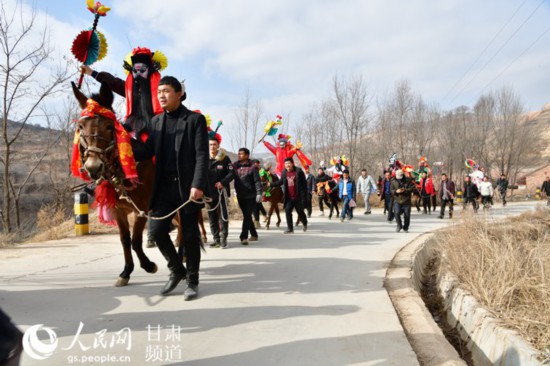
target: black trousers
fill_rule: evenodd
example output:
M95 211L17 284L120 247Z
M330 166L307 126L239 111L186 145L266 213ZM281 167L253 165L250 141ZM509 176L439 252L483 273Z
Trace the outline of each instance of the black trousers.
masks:
M306 198L306 206L305 208L307 212L308 217L310 217L312 213L312 194L308 192Z
M431 214L431 196L427 195L429 196L422 196L422 201L424 213L430 212Z
M13 324L7 314L0 309L0 363L3 364L7 361L11 351L16 347L18 341L18 337L20 337L21 333L17 327Z
M318 195L318 202L320 211L322 212L324 211L323 202L326 204L327 208L331 209L331 205L328 199L328 195L326 194L324 195Z
M199 205L191 202L183 208L179 210L181 221L182 241L177 252L169 235L170 229L170 225L175 213L162 220L151 219L149 229L155 242L160 251L167 261L170 272L174 274L187 275L187 280L189 284L198 285L199 281L199 271L201 256L201 242L198 224ZM167 181L160 191L157 199L154 203L151 212L151 216L156 217L161 217L166 215L171 212L183 203L179 193L178 181L170 182ZM186 257L186 268L182 263L184 252Z
M385 195L384 200L385 210L387 215L387 219L388 221L392 221L394 218L395 217L393 207L393 198L390 196L392 195Z
M208 211L209 220L211 233L215 242L219 242L221 238L222 239L226 240L228 236L228 221L229 219L227 207L227 203L224 197L221 196L217 199L212 201L211 206L214 207L220 202L219 206L216 210ZM221 230L221 236L220 233L220 228Z
M411 205L409 204L400 204L396 202L394 204L394 209L395 217L398 229L399 228L401 228L406 231L409 227L410 223L411 209ZM401 217L402 213L404 217L403 221Z
M285 211L288 230L293 231L293 217L292 213L295 208L299 218L303 225L307 226L308 221L305 213L304 212L304 208L302 203L300 199L289 199L286 203L285 207Z
M469 203L472 203L473 208L476 212L478 209L478 205L477 200L473 197L466 197L465 199L464 197L463 208L466 209Z
M267 216L267 214L265 208L264 208L262 203L255 203L255 206L253 212L254 219L255 221L259 221L260 212L263 216Z
M254 197L250 198L241 198L237 197L238 203L243 215L243 219L242 228L240 236L240 240L248 239L248 233L252 236L258 237L258 235L253 222L252 217L256 202Z
M452 216L453 210L453 206L454 202L453 199L441 199L441 203L440 214L441 217L444 217L445 211L447 204L449 205L449 215Z

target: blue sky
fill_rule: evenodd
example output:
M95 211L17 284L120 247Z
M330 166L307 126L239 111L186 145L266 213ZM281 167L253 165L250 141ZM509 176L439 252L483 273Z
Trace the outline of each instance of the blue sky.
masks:
M100 19L99 29L105 33L109 44L109 52L105 60L94 64L94 68L123 76L121 65L125 55L135 46L144 46L165 52L170 64L163 74L186 79L189 106L211 114L214 120L223 119L228 130L235 122L235 111L246 89L264 104L265 122L278 114L290 115L291 123L297 124L311 106L329 94L330 81L334 75L363 75L374 103L391 91L397 81L407 79L415 92L421 94L426 101L447 109L463 105L472 106L481 93L504 85L513 87L521 97L527 110L537 110L550 101L550 73L546 70L550 64L550 32L544 33L549 28L550 4L539 0L482 1L472 0L436 2L429 0L394 1L372 0L321 1L287 0L261 2L246 0L224 1L201 1L105 0L104 4L113 7L107 17ZM78 32L92 25L93 15L85 9L85 0L39 0L34 3L43 16L47 17L59 55L70 55L70 44ZM16 0L2 0L8 8ZM531 48L525 51L538 37L542 37Z

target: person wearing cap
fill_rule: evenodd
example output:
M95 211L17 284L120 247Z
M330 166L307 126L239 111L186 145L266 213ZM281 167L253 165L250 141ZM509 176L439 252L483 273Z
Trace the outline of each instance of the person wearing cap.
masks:
M168 216L163 219L151 220L149 229L160 251L167 261L170 274L169 279L160 293L164 296L172 292L183 279L187 279L187 287L184 291L184 301L196 298L198 294L200 260L202 243L198 226L198 219L200 204L195 202L203 198L204 192L208 192L209 151L207 126L205 117L201 114L191 111L181 104L182 90L181 84L175 77L165 76L160 81L158 87L158 100L165 112L154 117L147 125L148 139L144 142L135 139L131 141L136 161L142 161L155 157L156 163L150 206L150 216L158 218ZM181 228L182 242L177 253L169 235L171 220L178 211L182 223ZM185 251L186 267L182 263L184 250Z
M408 232L410 224L411 208L411 196L414 188L414 184L411 179L405 176L403 170L398 169L395 174L395 178L391 178L390 189L394 203L393 212L397 223L396 232L405 231L403 232ZM401 218L403 214L404 219Z
M308 225L308 221L304 210L307 192L307 182L303 170L295 166L292 158L286 158L284 162L285 169L283 171L279 180L269 183L269 187L283 186L284 196L284 203L287 225L287 230L283 233L288 234L293 233L293 218L292 213L295 208L299 218L303 225L303 231L306 232Z
M316 188L316 180L314 175L310 173L309 168L311 167L307 164L304 168L304 172L306 176L307 187L306 204L305 210L306 208L308 218L310 218L312 213L312 196L315 192Z
M226 199L230 196L229 184L231 179L230 170L233 168L230 159L227 155L225 150L220 148L221 139L221 135L215 133L209 139L210 162L209 167L209 188L211 201L210 206L213 207L219 206L216 210L208 211L210 229L214 240L210 247L220 247L223 249L227 247L228 228L229 218Z

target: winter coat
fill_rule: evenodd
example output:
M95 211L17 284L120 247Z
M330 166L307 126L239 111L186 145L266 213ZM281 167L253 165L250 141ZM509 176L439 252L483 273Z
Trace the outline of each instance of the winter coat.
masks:
M446 181L441 181L441 183L439 192L439 196L442 200L445 187L444 188L444 184L446 187L448 198L446 199L454 199L455 195L455 183L447 179Z
M509 184L507 179L501 179L499 178L496 182L496 187L498 191L505 192L508 188L508 184Z
M356 197L356 188L354 180L350 177L348 180L346 187L347 189L347 196L353 198L355 201ZM338 184L339 194L340 199L343 199L344 185L344 181L343 177L340 177Z
M301 202L303 207L305 207L307 194L307 183L305 175L302 169L298 167L295 167L296 175L296 189L297 199ZM284 198L284 208L290 200L288 192L288 188L287 169L285 168L282 172L281 177L278 181L274 181L269 185L273 187L276 186L283 186Z
M403 205L411 205L411 196L414 189L414 184L411 179L407 177L403 177L403 179L399 180L395 178L391 179L390 187L391 193L394 198L394 202ZM398 193L396 191L401 188L404 189L404 192Z
M486 183L485 181L480 183L480 192L482 196L488 196L492 197L494 192L493 193L493 188L491 182L487 181Z
M470 181L471 182L465 183L464 182L463 194L465 198L471 198L476 199L479 194L478 189L476 185Z
M360 176L358 179L357 184L357 191L362 194L364 195L369 194L376 191L376 184L372 177L368 174L367 177Z
M424 184L424 180L426 180L425 187L425 196L431 196L435 194L435 190L432 179L430 178L424 178L420 180L420 183L418 187L418 191L422 194L422 185Z
M240 199L252 199L259 195L262 196L262 187L258 170L251 161L250 158L244 162L238 161L232 164L232 170L230 167L230 174L223 180L222 185L225 181L229 182L234 179L235 190L237 195Z
M219 194L218 190L215 186L216 182L221 182L225 189L228 197L230 196L230 191L229 186L231 175L230 177L230 172L233 168L230 158L226 154L225 150L220 149L216 157L214 158L210 158L208 178L209 178L210 197L216 200L219 198Z

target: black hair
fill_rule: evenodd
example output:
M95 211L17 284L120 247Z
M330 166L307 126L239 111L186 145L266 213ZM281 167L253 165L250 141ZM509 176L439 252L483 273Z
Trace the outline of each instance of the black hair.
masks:
M182 86L180 81L174 77L172 76L166 76L162 77L159 83L159 87L161 85L168 85L172 86L175 92L181 92L182 90Z
M294 165L294 161L292 157L289 157L285 159L284 162L288 162L286 161L292 162L293 166Z
M344 169L343 172L343 174L349 174L349 170L348 169Z
M446 173L442 173L441 176L446 176L447 178L447 174Z
M257 159L252 159L252 163L254 164L258 164L261 162Z
M362 171L367 172L367 170L366 169L362 169L361 172L364 172Z
M244 148L241 148L237 151L242 152L249 156L250 154L249 148L248 150L246 147L242 147Z

